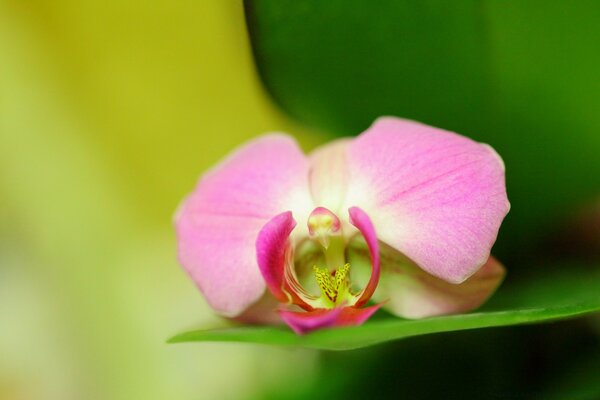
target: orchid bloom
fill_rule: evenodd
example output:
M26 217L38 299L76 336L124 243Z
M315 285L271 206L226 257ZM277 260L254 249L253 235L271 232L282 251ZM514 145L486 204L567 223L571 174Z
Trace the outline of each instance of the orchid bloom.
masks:
M202 177L196 189L182 204L176 216L179 260L212 307L223 316L257 322L285 321L299 335L323 327L362 324L381 306L397 316L415 318L468 311L481 305L498 286L504 275L504 268L489 255L500 225L510 207L506 193L503 161L492 148L457 134L403 119L382 117L357 138L334 141L305 156L291 137L280 134L265 135L248 143ZM366 306L371 298L379 304Z

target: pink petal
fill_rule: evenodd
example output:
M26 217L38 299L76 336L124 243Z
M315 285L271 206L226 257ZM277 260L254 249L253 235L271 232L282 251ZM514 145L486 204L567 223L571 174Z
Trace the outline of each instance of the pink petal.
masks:
M494 259L490 257L487 263L468 279L460 284L452 284L423 272L419 268L412 269L408 267L392 270L388 276L387 270L384 274L381 293L377 296L390 298L385 307L396 315L414 319L432 316L466 312L477 308L489 298L501 283L505 273L504 268Z
M478 307L490 297L500 284L505 274L503 266L492 257L472 276L461 284L453 284L429 274L418 267L391 247L382 247L382 268L380 281L377 289L373 296L376 301L385 302L384 308L396 315L401 317L415 319L439 315L459 313L469 311ZM359 248L353 244L349 253L349 261L353 266L355 271L366 275L369 263L367 250L363 246Z
M379 309L380 305L377 305L365 308L345 307L339 307L331 309L318 309L308 312L299 312L283 310L279 311L281 318L299 335L305 334L314 330L331 327L360 325L363 323Z
M356 326L361 325L369 319L383 304L377 304L372 306L361 308L351 307L347 307L343 308L343 311L337 319L335 325L336 326Z
M348 180L346 165L346 149L351 140L347 139L339 139L318 148L310 154L310 183L311 193L315 204L326 208L336 213L340 212L347 189Z
M255 244L258 233L269 219L285 210L299 210L308 213L312 208L308 182L308 161L292 138L281 135L268 135L255 140L236 151L218 166L203 176L195 190L182 204L175 218L177 234L179 260L214 309L224 315L232 317L238 315L259 298L264 291L265 284L257 265Z
M346 159L350 178L346 201L347 206L359 206L368 213L377 230L378 238L405 254L427 272L450 282L460 283L477 271L487 260L501 223L509 209L505 186L504 167L501 159L490 147L453 133L411 121L388 117L378 119L371 127L348 146Z
M316 309L312 311L300 311L298 312L294 311L280 310L279 313L284 322L298 334L301 335L317 329L334 326L336 320L342 312L343 308L339 307L338 308L328 309Z
M380 263L379 248L376 234L372 223L367 214L358 207L351 207L349 210L350 221L360 232L364 238L368 247L371 260L371 274L368 282L366 286L362 291L359 298L354 307L359 307L368 302L377 287L380 275Z

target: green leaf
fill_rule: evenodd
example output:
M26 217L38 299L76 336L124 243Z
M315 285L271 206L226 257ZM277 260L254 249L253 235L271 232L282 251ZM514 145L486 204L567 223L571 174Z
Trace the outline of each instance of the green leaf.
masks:
M506 285L483 310L468 314L438 317L419 320L408 320L391 317L372 320L359 327L341 328L323 330L299 337L286 327L254 326L238 326L215 329L195 330L179 334L170 339L169 343L216 341L221 342L237 342L291 346L328 350L350 350L414 336L437 333L482 328L546 322L569 318L573 318L600 311L600 271L596 269L574 269L566 266L553 273L541 272L539 277L530 279L524 284Z

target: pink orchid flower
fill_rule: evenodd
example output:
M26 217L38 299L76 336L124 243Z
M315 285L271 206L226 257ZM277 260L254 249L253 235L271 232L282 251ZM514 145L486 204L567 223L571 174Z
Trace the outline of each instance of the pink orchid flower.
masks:
M395 315L407 318L417 318L468 311L481 305L498 286L504 275L504 268L489 255L501 223L510 208L506 193L503 161L492 148L457 134L403 119L382 117L357 138L334 141L305 156L291 137L280 134L265 135L248 143L202 177L195 191L183 202L176 216L179 260L212 307L223 316L249 321L268 322L281 319L299 334L325 327L361 324L382 306ZM380 304L366 306L371 298ZM283 305L276 312L275 300Z

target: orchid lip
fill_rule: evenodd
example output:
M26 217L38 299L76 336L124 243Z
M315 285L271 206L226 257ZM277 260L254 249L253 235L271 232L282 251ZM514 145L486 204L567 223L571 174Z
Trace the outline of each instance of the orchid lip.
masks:
M324 207L317 207L311 213L307 222L311 238L317 241L321 246L326 265L322 267L313 264L313 270L317 284L321 292L319 300L323 308L332 308L342 306L354 306L360 298L361 292L355 293L351 291L350 276L350 264L346 262L345 255L346 240L343 235L340 219L336 214ZM294 267L289 263L290 268Z
M300 306L308 315L298 316L292 311L281 310L280 315L298 334L325 326L361 324L377 309L361 312L359 308L368 302L376 287L379 277L379 260L376 236L369 218L363 211L353 206L349 211L349 221L363 234L371 252L373 262L371 278L365 288L358 292L352 291L350 277L351 265L346 262L345 252L347 243L339 216L323 207L314 209L308 218L309 238L319 243L326 265L313 265L314 276L321 294L316 295L308 291L301 283L297 275L294 260L295 245L291 234L297 224L289 211L275 217L265 225L259 234L257 242L257 252L260 268L270 291L283 304ZM328 312L339 309L356 309L356 311L344 311Z

